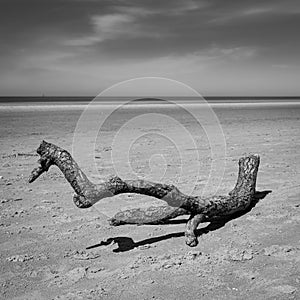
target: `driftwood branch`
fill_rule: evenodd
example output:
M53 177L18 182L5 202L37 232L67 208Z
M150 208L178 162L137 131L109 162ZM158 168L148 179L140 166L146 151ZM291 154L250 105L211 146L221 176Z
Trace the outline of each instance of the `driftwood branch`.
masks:
M147 224L162 224L171 219L184 215L190 215L190 212L182 208L176 208L169 206L151 206L147 208L137 208L121 211L114 215L109 221L111 225L116 226L128 224L140 224L138 225Z
M168 206L151 206L147 208L137 208L121 211L114 215L109 221L112 226L116 226L128 224L137 224L141 225L148 224L164 224L169 220L180 216L187 215L191 215L188 211L182 208L176 208ZM249 206L250 210L259 200L264 198L267 194L271 192L270 190L261 192L256 190ZM229 215L215 216L210 218L206 218L205 222L217 222L229 219L235 214L227 214ZM248 209L244 210L240 210L247 213Z
M136 193L154 197L164 201L169 205L164 207L149 208L145 210L136 209L119 213L110 220L111 224L118 225L128 223L140 224L149 223L159 223L186 213L191 215L186 227L186 242L189 246L193 246L197 245L197 239L195 235L195 231L200 222L208 221L216 217L221 217L230 215L239 211L246 210L256 197L256 190L255 190L257 174L260 160L258 155L252 155L240 158L238 178L235 188L226 196L201 197L193 196L189 196L182 193L173 185L157 183L141 180L123 180L115 175L109 178L104 182L99 184L95 184L90 181L67 151L53 144L42 141L36 152L40 155L39 164L41 165L33 170L28 182L33 182L43 173L47 171L51 165L56 165L62 172L67 180L71 185L75 192L73 199L76 206L80 208L86 208L90 207L102 199L124 193Z

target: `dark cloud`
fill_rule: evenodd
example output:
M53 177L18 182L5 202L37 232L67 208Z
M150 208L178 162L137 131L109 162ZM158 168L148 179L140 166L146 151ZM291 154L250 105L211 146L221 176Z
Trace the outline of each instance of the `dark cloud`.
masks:
M6 83L5 87L1 86L3 93L22 93L24 86L17 88L24 72L28 75L26 93L36 92L30 85L30 76L33 84L39 75L46 81L39 83L47 87L47 78L52 81L51 88L55 85L55 79L59 78L61 83L65 82L69 84L71 74L80 69L90 76L96 76L97 68L105 68L106 74L109 84L126 77L126 72L121 76L114 75L116 64L132 69L127 76L142 76L143 66L151 75L166 75L184 79L189 83L196 81L191 77L199 74L203 66L211 72L223 73L245 75L265 72L274 77L274 89L278 89L276 73L279 66L286 66L280 70L287 73L289 68L299 64L300 43L298 37L298 28L300 28L300 5L297 1L261 0L243 1L233 0L187 1L173 0L160 1L120 0L106 1L84 0L0 0L0 80ZM177 64L182 68L173 74ZM74 94L78 92L79 86L75 84ZM293 75L299 78L299 73L293 71ZM156 74L154 66L161 70ZM298 92L298 87L294 87L294 92ZM80 74L75 80L80 81Z

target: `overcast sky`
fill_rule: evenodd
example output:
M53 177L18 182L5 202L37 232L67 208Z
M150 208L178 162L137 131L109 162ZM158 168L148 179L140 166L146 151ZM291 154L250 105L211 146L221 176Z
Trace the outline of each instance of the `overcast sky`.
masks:
M120 81L143 76L159 76L177 80L189 85L204 95L300 95L300 2L296 0L203 0L198 1L184 0L125 0L109 0L0 0L0 95L95 95L105 88Z

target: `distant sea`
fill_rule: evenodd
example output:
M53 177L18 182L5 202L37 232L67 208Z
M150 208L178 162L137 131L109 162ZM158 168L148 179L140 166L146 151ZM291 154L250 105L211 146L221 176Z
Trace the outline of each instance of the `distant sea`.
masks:
M4 112L23 111L36 111L63 110L67 111L74 110L83 110L90 105L92 100L93 109L113 109L121 107L124 109L139 109L154 108L167 109L176 107L176 105L194 107L205 107L208 103L210 107L217 108L235 108L239 107L250 108L274 107L279 108L283 107L296 108L300 107L300 97L215 97L207 97L203 98L189 97L159 97L153 98L131 97L99 97L93 102L94 97L45 97L0 97L0 111Z
M15 96L11 97L0 96L0 103L7 104L27 104L36 103L43 104L41 103L54 104L87 104L92 101L96 97L92 96L85 96L81 97L75 96L64 96L62 97L58 96L22 97ZM248 103L257 102L255 103L264 102L300 102L300 96L208 96L203 98L209 103ZM134 101L135 104L142 103L157 103L161 104L165 102L165 100L184 102L196 103L201 101L200 97L159 97L153 98L137 97L131 96L133 97L100 97L96 99L106 104L117 102L130 101Z

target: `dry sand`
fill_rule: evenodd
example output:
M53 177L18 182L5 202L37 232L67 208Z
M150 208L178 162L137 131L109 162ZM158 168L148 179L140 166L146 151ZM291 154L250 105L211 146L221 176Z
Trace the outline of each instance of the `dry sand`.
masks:
M0 285L0 299L300 299L300 151L300 106L296 104L283 105L218 106L214 108L223 128L227 144L226 170L219 193L227 193L233 187L237 174L237 159L245 153L259 153L261 157L257 186L257 190L272 190L271 194L261 201L248 213L225 224L221 229L202 231L197 248L190 248L184 245L184 217L167 225L131 226L110 227L105 216L126 208L153 205L163 205L160 201L136 195L122 195L103 202L103 214L101 213L102 202L87 210L77 209L72 202L72 190L58 169L54 167L30 186L26 180L37 160L37 156L17 155L17 153L34 154L42 138L70 150L72 146L73 132L82 110L80 106L69 108L63 107L0 108L0 136L1 140L0 163L0 202L1 211L0 234ZM138 174L147 174L149 167L146 160L154 154L164 153L167 167L163 181L176 183L180 189L188 189L196 174L193 149L187 148L181 153L185 158L187 172L177 181L179 163L176 159L176 149L159 135L150 132L135 143L131 155L133 167ZM96 143L96 159L101 177L115 172L108 159L111 151L110 147L113 135L123 122L142 112L132 108L111 117L104 127L101 140ZM179 112L177 118L201 141L200 154L200 179L196 182L194 194L200 193L203 188L210 163L210 151L204 133ZM100 175L92 173L92 166L84 165L83 170L95 181ZM151 162L157 170L161 164L159 159ZM119 162L125 175L128 166ZM132 132L128 129L121 134L124 138ZM142 126L138 129L142 133L147 133ZM201 224L200 228L206 228L207 224ZM150 112L149 106L144 112Z

